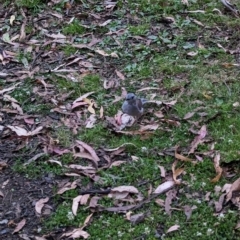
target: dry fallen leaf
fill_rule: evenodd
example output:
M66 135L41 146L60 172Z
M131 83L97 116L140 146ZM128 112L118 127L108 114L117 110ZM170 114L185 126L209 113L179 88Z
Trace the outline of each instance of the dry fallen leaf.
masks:
M66 37L66 36L60 33L56 34L47 34L45 35L51 38L58 39L65 39Z
M13 234L20 231L25 225L26 223L26 219L24 219L20 221L17 225L12 234Z
M146 216L146 214L144 213L137 213L139 214L131 215L130 218L130 222L135 225L141 222L143 222Z
M91 166L84 166L77 164L71 164L68 166L66 167L70 169L78 170L79 174L80 172L84 175L91 177L91 175L95 175L96 171L96 168L95 168Z
M15 15L11 15L10 20L10 25L13 25L13 23L15 19Z
M28 161L24 163L23 166L25 166L33 162L43 156L46 156L46 153L42 152L43 153L39 153L34 156L28 160L26 160Z
M175 182L171 180L167 181L158 186L153 193L156 194L160 194L169 190L175 185Z
M155 123L153 124L146 125L144 126L140 126L139 131L142 132L150 130L150 131L155 130L157 130L159 126L160 125Z
M198 51L195 52L193 51L189 52L188 51L187 55L193 57L197 55L198 53Z
M23 128L17 126L13 126L7 125L8 129L9 128L13 131L19 136L32 136L37 134L41 132L40 131L44 128L41 126L32 131L27 131Z
M240 227L240 220L235 227L235 229L239 229Z
M172 226L168 229L166 233L169 233L177 230L181 227L178 225L174 225Z
M215 208L216 212L220 212L222 210L224 201L226 194L222 194L219 198L219 200L214 202L215 206Z
M53 163L55 163L62 167L63 166L61 162L53 159L49 159L48 162Z
M95 50L95 52L97 52L99 54L103 56L110 56L115 58L119 58L117 54L114 52L113 52L109 54L102 50Z
M186 114L183 119L185 120L189 119L194 116L195 112L190 112Z
M14 86L7 88L1 90L0 93L0 94L4 94L3 93L11 91L15 89L17 85L21 84L19 83L15 84Z
M92 147L85 143L79 140L76 140L76 144L73 149L73 156L76 157L86 158L92 160L97 169L98 163L100 160L95 151Z
M0 161L0 171L9 165L6 164L8 163L2 162L4 161Z
M82 230L82 228L76 228L78 229L74 229L73 231L66 233L65 233L60 237L62 238L66 236L66 237L75 239L77 238L84 237L82 238L86 239L91 236L87 233L88 232Z
M103 209L110 212L125 212L130 210L134 208L135 207L137 206L135 205L126 205L128 206L113 207L108 207Z
M88 201L89 197L90 199L90 194L84 194L81 199L80 202L81 205L86 205Z
M88 110L90 113L95 114L95 111L93 107L94 103L95 102L87 98L84 98L83 101L88 104Z
M77 211L78 209L79 203L82 197L82 195L80 195L78 196L73 199L72 210L73 215L77 216L75 215L77 215Z
M119 147L108 149L109 148L104 148L104 151L111 152L115 155L120 153L124 151L125 150L125 146L130 146L128 145L136 147L137 146L132 143L125 143L119 146Z
M223 170L220 166L220 153L216 153L215 157L214 158L214 167L217 174L217 176L210 181L214 183L218 182L222 174Z
M193 159L191 159L187 157L181 155L177 153L177 149L176 147L175 154L175 158L179 160L189 162L193 162Z
M195 19L192 19L193 22L198 25L204 27L204 24L201 22Z
M63 187L58 190L57 194L62 194L67 191L73 189L75 189L77 186L77 181L75 181L71 183L66 183Z
M181 0L181 1L183 4L188 6L189 5L188 0Z
M182 173L184 170L184 168L176 168L178 169L175 168L177 164L178 161L175 161L172 165L173 179L176 184L181 184L181 180L177 180L177 177L182 174Z
M117 75L121 80L125 80L125 77L120 71L116 70L115 71Z
M164 203L165 207L165 211L170 217L171 213L171 206L172 200L176 198L177 192L177 190L173 189L169 190L166 194L166 196L167 196L165 200L165 205Z
M100 108L100 116L99 117L100 119L103 118L104 110L102 106Z
M120 187L116 187L112 189L111 188L111 192L116 192L114 191L118 192L122 192L135 193L135 194L140 192L133 186L118 186Z
M203 125L199 131L198 134L198 136L196 136L191 144L191 148L188 154L193 153L194 153L195 150L199 144L200 144L207 134L207 132L206 125Z
M111 168L115 166L116 167L126 163L126 161L115 161L112 163L110 163L112 164L108 167Z
M48 240L44 237L41 237L35 236L35 239L33 240Z
M159 198L160 199L156 199L155 202L156 204L162 207L166 206L165 205L165 201L164 200Z
M81 227L82 229L86 227L90 222L93 215L93 213L88 216L87 217L84 222L83 226Z
M45 203L49 201L49 198L47 197L43 199L41 199L36 202L35 209L38 214L41 214L42 209Z
M84 101L82 100L88 97L88 96L93 94L95 92L90 92L88 93L87 93L83 95L76 99L73 103L73 105L77 103L78 102ZM73 108L73 107L72 106L72 108Z
M192 207L188 205L187 205L183 207L185 215L186 215L187 219L187 222L189 220L192 214Z
M119 199L117 200L126 199L128 197L129 193L127 192L112 192L108 194L108 197L110 198Z
M240 178L238 178L231 186L231 187L228 193L227 192L226 202L228 202L231 198L232 200L233 192L240 192Z
M161 174L159 175L164 178L165 178L166 174L165 168L162 166L158 166L160 170Z
M97 119L95 114L91 114L87 120L86 121L86 128L93 128L95 123L96 123Z
M96 196L95 196L91 198L89 205L90 208L96 208L98 205L98 203L97 203L99 199L102 199L100 197Z
M89 194L84 194L86 195L80 195L74 198L73 200L72 209L73 215L75 215L76 217L77 213L77 212L79 204L82 205L86 205L87 202L90 196Z

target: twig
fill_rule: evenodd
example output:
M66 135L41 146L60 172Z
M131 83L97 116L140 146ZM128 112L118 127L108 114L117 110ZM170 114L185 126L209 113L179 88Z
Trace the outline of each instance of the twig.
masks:
M34 68L36 60L42 55L43 51L40 51L33 60L31 64L30 71Z
M110 187L109 189L102 190L94 189L90 190L89 188L89 190L81 191L79 193L80 195L89 194L91 195L96 194L109 194L111 191Z
M222 4L229 10L233 12L234 15L239 18L239 12L236 8L235 10L235 6L230 3L226 0L221 0Z

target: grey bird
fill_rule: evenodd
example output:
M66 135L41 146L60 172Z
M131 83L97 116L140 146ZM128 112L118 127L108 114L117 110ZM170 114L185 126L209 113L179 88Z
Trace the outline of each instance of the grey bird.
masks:
M124 114L125 113L129 115L138 118L136 119L140 118L144 111L143 106L147 101L146 99L139 98L133 93L128 93L126 96L125 100L122 106L122 110Z

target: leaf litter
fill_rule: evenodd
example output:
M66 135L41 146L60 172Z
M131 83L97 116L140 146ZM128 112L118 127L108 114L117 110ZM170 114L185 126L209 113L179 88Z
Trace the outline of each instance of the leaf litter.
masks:
M34 31L43 32L39 39L32 39L26 29L27 24L31 19L26 9L21 9L18 13L22 18L22 22L18 26L18 34L15 35L17 18L10 7L8 11L10 25L9 32L3 34L2 39L6 47L1 53L0 59L4 67L12 63L12 69L6 68L1 69L0 76L5 79L6 86L0 89L0 96L3 103L0 117L12 115L11 120L6 123L1 130L3 138L22 142L23 147L38 141L38 151L29 157L23 165L25 166L48 154L55 159L49 159L46 163L57 164L66 171L63 175L76 177L85 176L99 184L101 180L98 170L106 170L113 167L121 168L122 165L127 163L126 143L114 149L99 149L90 142L88 143L75 139L70 147L63 148L57 139L53 145L48 131L53 125L66 126L75 134L82 128L91 129L102 123L107 123L107 129L117 134L132 136L140 136L142 140L150 137L160 131L171 131L171 126L178 127L184 122L188 121L197 115L205 117L207 113L199 113L199 108L188 113L181 119L177 119L167 113L177 104L178 100L168 100L151 98L149 107L146 108L146 117L135 123L133 118L120 113L115 116L107 116L102 106L98 107L95 99L97 91L89 91L71 101L73 92L62 94L55 88L54 84L50 84L48 78L40 78L41 75L52 72L70 81L79 82L91 72L102 71L102 78L110 75L110 69L106 73L102 70L103 66L99 64L102 60L111 59L110 61L121 59L121 54L113 49L104 49L100 44L103 40L101 35L97 36L92 33L87 44L74 43L74 37L55 31L51 31L50 24L63 24L66 19L71 23L74 19L69 20L65 15L53 11L39 14L34 21ZM144 198L141 191L132 185L113 186L112 188L79 195L72 199L72 212L75 217L79 214L79 205L85 205L94 211L105 211L117 213L133 211L140 208L158 196L165 194L165 200L159 199L154 200L160 207L164 207L166 213L170 216L172 209L171 205L179 193L178 189L183 183L182 179L186 173L184 165L188 162L196 164L195 158L205 160L203 156L211 157L217 175L209 182L218 183L224 171L220 165L220 153L214 150L210 152L197 152L209 134L207 125L200 125L200 121L193 126L199 128L193 133L197 136L189 144L188 148L183 150L181 148L170 151L173 158L172 167L159 166L161 183L148 192L148 198ZM23 81L28 78L34 81L33 95L29 95L29 100L34 104L40 101L45 104L51 102L51 113L56 112L57 119L41 116L36 117L31 113L25 114L24 104L20 104L12 93L17 89L21 89ZM225 204L230 201L239 208L239 178L228 187L215 203L215 209L217 213L223 210ZM127 80L127 73L117 66L113 69L111 74L118 80L109 79L104 81L103 85L106 90L113 91L123 82ZM91 222L94 215L90 214L85 220L83 226L63 233L61 237L74 238L89 238L90 234L84 230ZM112 20L103 15L91 12L92 22L92 27L107 27L111 24ZM77 180L67 182L57 190L57 194L61 195L70 190L77 189L82 184ZM84 57L76 51L69 59L57 50L68 44L82 51ZM133 224L140 224L150 213L143 213L131 214L126 217ZM111 29L105 36L116 36L115 41L118 45L122 45L119 38L127 31L124 27L115 31ZM35 209L38 214L42 214L42 209L51 197L49 196L38 200L35 204ZM153 92L152 97L165 89L146 86L139 89L141 93ZM117 6L117 2L104 2L104 7L110 16ZM17 59L17 52L28 48L28 53L33 55L32 61L24 57ZM98 202L103 196L112 200L112 207L102 207ZM65 154L71 154L73 161L69 164L59 162L60 156ZM188 221L194 208L188 205L182 207ZM17 224L13 234L18 233L27 223L25 218ZM122 89L122 96L114 95L113 104L122 101L127 90ZM180 225L175 224L164 232L170 233L179 229ZM146 42L143 36L138 36L134 39L151 46L151 41ZM194 58L200 51L189 51L187 55ZM203 96L207 99L212 99L211 92L202 92ZM73 9L69 2L65 7L68 15ZM192 17L191 21L200 26L206 26L201 22ZM198 13L205 14L203 10L185 11L193 14ZM7 167L7 163L3 162L0 166L2 171ZM50 1L49 5L53 6L61 1ZM50 47L41 51L39 46ZM153 122L148 115L157 117ZM181 1L184 5L189 6L188 1ZM90 29L89 26L81 24L82 27ZM161 153L166 156L167 148ZM231 10L228 3L222 3ZM78 160L83 160L83 165L79 164ZM169 19L176 24L176 19ZM49 14L54 18L52 23ZM180 168L178 159L182 162ZM118 160L121 156L125 160ZM40 22L45 18L46 22ZM3 190L5 184L1 184ZM126 128L131 130L122 131ZM84 38L84 34L79 34ZM41 237L35 236L36 239Z

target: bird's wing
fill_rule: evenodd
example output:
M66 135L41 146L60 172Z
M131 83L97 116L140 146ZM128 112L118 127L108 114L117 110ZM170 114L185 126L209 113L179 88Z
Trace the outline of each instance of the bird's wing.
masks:
M136 105L139 110L141 111L143 106L141 99L137 99L136 101Z

